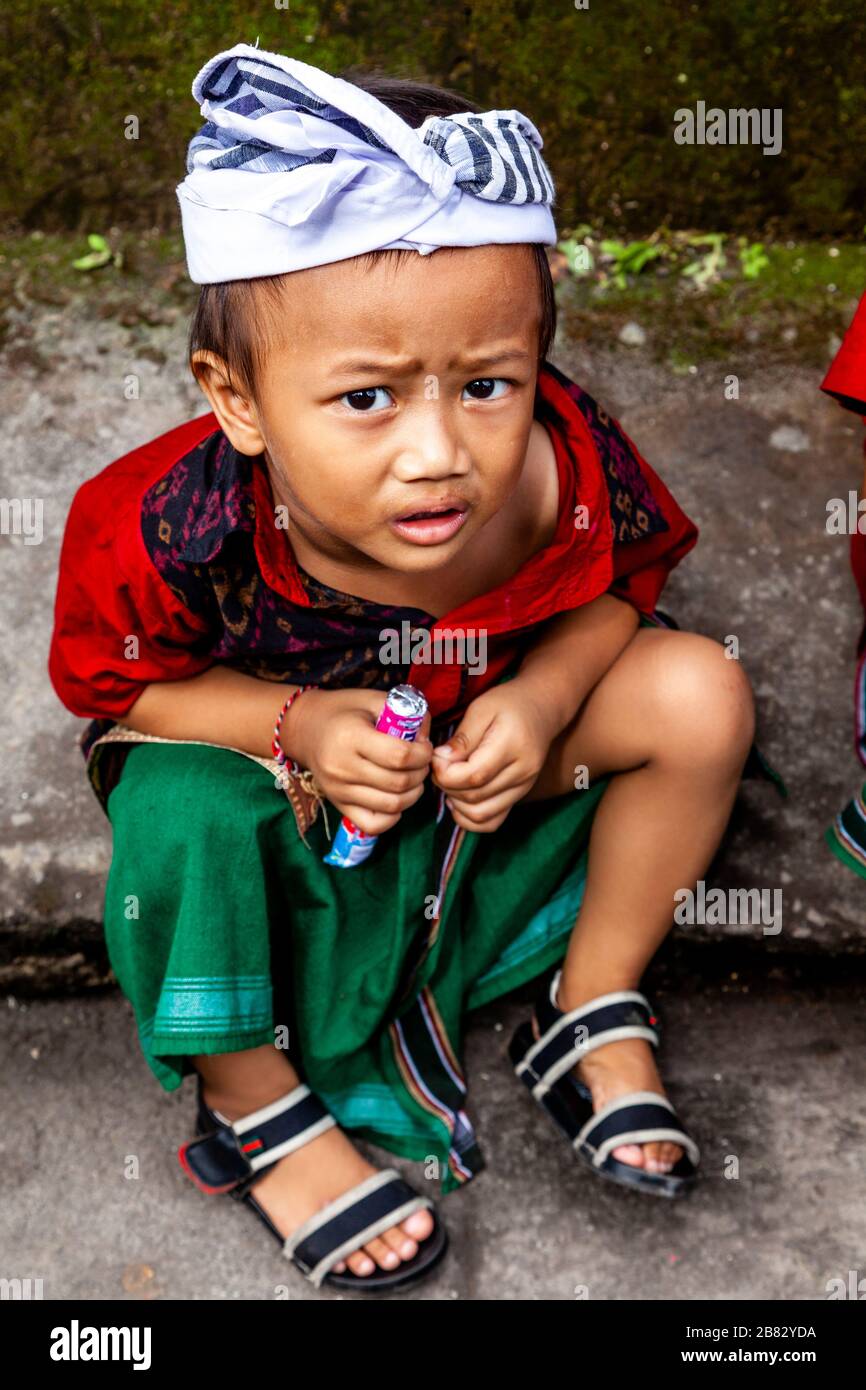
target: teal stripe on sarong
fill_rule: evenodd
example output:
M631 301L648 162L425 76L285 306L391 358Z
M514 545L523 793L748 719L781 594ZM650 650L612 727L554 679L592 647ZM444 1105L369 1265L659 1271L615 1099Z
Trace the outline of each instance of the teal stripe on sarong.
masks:
M531 918L523 932L509 944L491 968L476 981L467 998L466 1008L472 1010L507 990L506 977L517 969L525 972L525 966L534 957L539 957L539 973L545 968L552 950L568 943L584 894L588 857L585 851L579 858L573 870L552 899Z
M165 977L153 1022L153 1031L165 1035L187 1032L226 1031L250 1031L270 1026L272 1018L272 982L266 974L213 977Z
M391 1089L385 1085L363 1084L348 1090L336 1092L319 1090L318 1094L343 1129L368 1128L387 1134L396 1134L424 1139L429 1136L429 1125L419 1124L399 1102Z

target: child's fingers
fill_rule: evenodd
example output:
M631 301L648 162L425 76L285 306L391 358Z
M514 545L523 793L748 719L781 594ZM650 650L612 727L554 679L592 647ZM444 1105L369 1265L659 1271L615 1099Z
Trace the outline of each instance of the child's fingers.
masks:
M397 773L426 769L429 765L433 747L429 738L418 735L414 741L403 740L363 726L358 732L355 742L355 751L363 759L380 768Z
M455 734L449 742L456 748L456 756L450 758L438 754L438 750L434 750L431 763L434 779L446 790L463 791L485 786L490 782L513 760L508 757L506 739L493 736L486 737L467 757L460 757L460 747Z
M514 759L492 776L489 782L479 786L460 787L445 780L447 772L440 781L438 765L434 762L432 776L433 783L448 795L452 795L469 804L479 804L489 798L524 784L530 785L525 776L520 774L520 760Z
M497 796L491 797L481 803L469 805L461 799L457 799L449 807L453 818L458 825L471 830L494 830L503 821L511 808L520 798L515 796L513 789Z
M381 835L398 823L403 812L418 800L423 791L423 785L413 793L398 797L363 786L353 786L346 789L345 795L340 796L339 804L342 811L363 833Z
M340 802L350 801L358 807L371 811L387 815L398 815L416 802L424 792L423 784L407 791L399 793L384 791L366 784L349 784L340 789Z
M481 696L468 707L457 729L449 738L434 749L431 768L441 780L443 787L454 790L485 785L511 760L506 720L500 719L498 710Z
M411 791L423 784L428 772L428 767L411 767L405 771L393 771L387 767L379 767L378 763L371 763L369 758L359 758L354 763L348 775L363 787L375 787L379 791L397 792Z
M342 803L339 808L344 815L360 830L365 834L379 836L393 828L399 821L400 815L388 815L372 812L363 807L356 806L350 803Z

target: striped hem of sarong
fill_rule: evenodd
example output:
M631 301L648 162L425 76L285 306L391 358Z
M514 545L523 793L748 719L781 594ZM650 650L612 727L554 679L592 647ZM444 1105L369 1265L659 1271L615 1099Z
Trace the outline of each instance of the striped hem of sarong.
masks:
M824 838L832 852L847 866L860 876L866 878L866 786L858 793L837 816L831 826L827 828Z
M471 1122L462 1107L466 1091L465 1079L445 1029L431 990L424 986L409 1010L388 1026L396 1063L408 1094L425 1111L435 1117L444 1128L448 1137L448 1166L457 1184L467 1183L485 1166Z
M272 981L267 973L200 977L184 976L165 976L152 1020L154 1032L163 1037L195 1035L248 1034L272 1027Z

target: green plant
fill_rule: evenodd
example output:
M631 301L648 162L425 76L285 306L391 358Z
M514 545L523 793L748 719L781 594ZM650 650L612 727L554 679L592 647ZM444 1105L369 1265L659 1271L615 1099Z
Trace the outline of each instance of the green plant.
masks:
M591 250L584 240L579 240L575 237L558 243L556 248L565 255L570 273L578 277L590 274L595 264Z
M627 274L637 275L652 261L667 254L665 248L656 241L650 240L625 243L614 240L603 240L600 245L603 255L612 258L613 264L609 277L618 288L623 289L627 287Z
M763 243L759 242L748 244L744 238L740 238L740 259L743 276L748 279L756 279L770 263L769 258L765 253Z
M82 271L87 271L100 268L112 262L116 268L122 267L122 252L113 253L105 238L98 234L89 234L87 240L91 249L89 253L73 261L73 268Z
M725 237L721 232L688 237L686 245L695 247L706 246L710 248L706 253L688 264L681 271L681 275L692 279L697 287L702 289L709 283L718 278L725 260L724 245Z

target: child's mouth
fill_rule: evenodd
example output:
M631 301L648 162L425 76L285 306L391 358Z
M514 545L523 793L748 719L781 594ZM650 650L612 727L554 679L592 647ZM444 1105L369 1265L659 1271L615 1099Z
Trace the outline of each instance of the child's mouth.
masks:
M441 543L457 533L468 515L468 508L451 508L434 512L420 511L409 516L390 520L390 525L400 535L416 544L429 545Z

